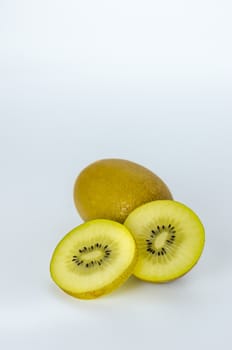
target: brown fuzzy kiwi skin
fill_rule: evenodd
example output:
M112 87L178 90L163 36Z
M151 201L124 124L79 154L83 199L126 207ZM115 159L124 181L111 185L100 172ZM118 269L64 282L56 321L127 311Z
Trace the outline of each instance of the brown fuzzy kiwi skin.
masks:
M106 286L96 290L90 291L92 292L76 293L72 293L71 291L60 288L61 289L68 294L73 297L86 300L95 299L104 295L108 294L112 292L121 286L132 274L135 266L137 262L138 256L137 250L136 248L134 258L131 263L128 267L123 273L123 274L118 277L115 281Z

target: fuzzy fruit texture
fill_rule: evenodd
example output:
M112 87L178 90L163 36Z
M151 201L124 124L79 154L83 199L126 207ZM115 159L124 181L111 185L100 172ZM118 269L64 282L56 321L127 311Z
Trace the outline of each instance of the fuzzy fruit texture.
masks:
M76 208L83 220L101 219L108 219L123 223L127 217L133 210L141 205L151 201L159 200L172 199L172 195L167 186L160 178L148 169L140 165L130 161L121 159L104 159L95 162L86 167L79 175L75 181L74 190L74 200Z

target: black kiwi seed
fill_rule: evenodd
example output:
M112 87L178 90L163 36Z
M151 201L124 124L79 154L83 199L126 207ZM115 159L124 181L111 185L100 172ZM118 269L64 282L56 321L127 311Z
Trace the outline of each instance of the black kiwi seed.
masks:
M176 234L175 227L170 224L166 225L168 226L162 225L163 226L157 225L156 228L156 232L155 230L151 230L150 239L147 239L145 240L146 244L146 251L154 255L155 254L157 254L159 256L167 254L167 251L163 247L157 252L152 248L153 240L156 234L162 233L165 229L168 229L170 235L168 239L166 240L166 244L171 245L169 244L174 244L174 241L176 237L175 232Z
M159 256L163 256L168 253L167 252L163 246L159 251L155 251L152 246L155 235L159 234L158 235L167 229L169 234L169 237L167 237L166 244L171 245L172 243L173 245L176 238L176 235L175 226L169 223L168 225L158 225L156 226L156 230L151 230L149 239L147 239L145 240L146 244L146 251L154 255L155 254Z
M98 264L99 265L101 265L103 263L103 259L98 260L94 260L85 262L85 261L80 259L77 255L73 255L72 260L75 264L79 266L84 263L86 268L92 267ZM88 247L84 246L83 248L78 250L80 254L81 253L87 253L93 251L95 247L99 248L103 247L101 244L97 243ZM105 245L104 248L104 259L109 257L112 252L108 245Z

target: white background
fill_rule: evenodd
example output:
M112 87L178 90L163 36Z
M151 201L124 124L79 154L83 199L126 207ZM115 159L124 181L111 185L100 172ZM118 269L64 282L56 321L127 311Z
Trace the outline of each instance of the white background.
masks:
M55 0L0 0L0 228L0 345L1 349L108 349L207 349L229 348L231 343L232 235L231 221L232 137L232 44L231 0L200 0L192 1L116 0ZM98 159L107 157L125 158L139 163L151 169L166 181L177 200L182 201L198 213L206 228L206 246L200 262L188 275L172 283L161 285L143 283L132 277L125 285L110 295L91 301L83 301L70 297L58 289L49 277L49 261L55 245L68 231L81 222L75 210L72 198L73 182L83 167Z

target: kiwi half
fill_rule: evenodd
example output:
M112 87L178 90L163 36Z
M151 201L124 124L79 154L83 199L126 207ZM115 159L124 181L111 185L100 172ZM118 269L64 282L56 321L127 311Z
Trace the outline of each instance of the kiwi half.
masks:
M75 228L64 237L56 247L51 260L50 267L51 277L58 286L67 293L75 297L85 299L95 298L112 291L124 282L132 273L137 258L135 240L126 227L121 224L109 220L97 219L85 223Z
M205 237L203 225L197 215L189 208L179 202L168 200L158 200L143 205L133 211L127 218L124 224L131 232L134 236L137 244L138 252L138 260L134 270L134 275L143 280L154 282L164 282L173 280L187 273L196 263L201 255L204 245Z

